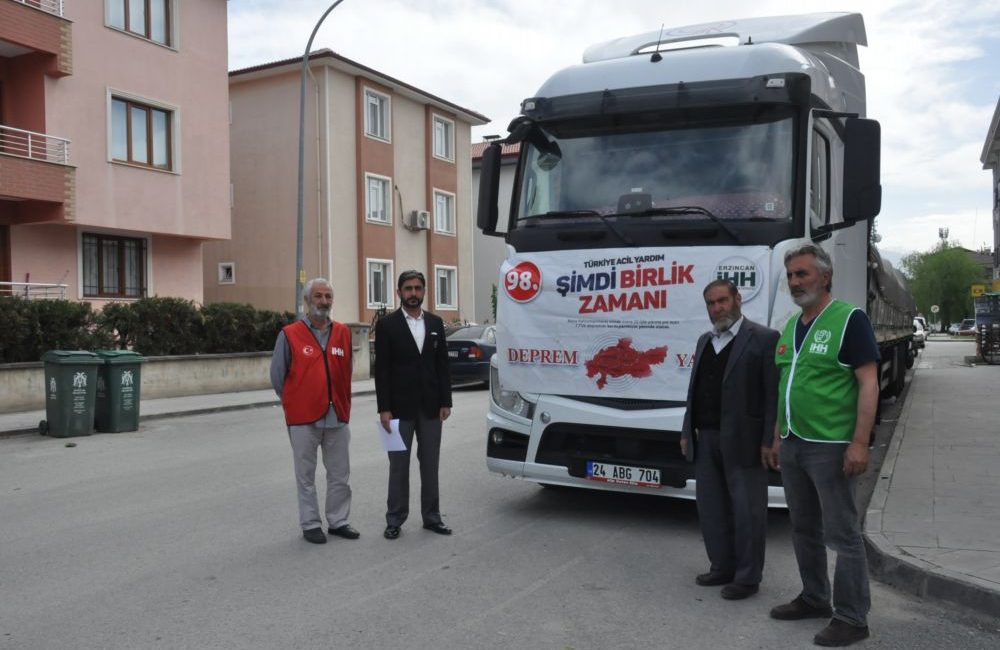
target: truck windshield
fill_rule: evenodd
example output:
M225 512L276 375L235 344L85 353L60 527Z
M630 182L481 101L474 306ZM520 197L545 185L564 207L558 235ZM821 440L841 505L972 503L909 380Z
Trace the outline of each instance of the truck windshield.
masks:
M794 118L787 112L774 110L769 118L759 117L751 122L661 126L636 128L636 124L573 129L549 126L540 130L549 143L538 137L525 144L517 213L518 223L542 220L594 220L613 216L660 221L691 220L788 222L793 218Z

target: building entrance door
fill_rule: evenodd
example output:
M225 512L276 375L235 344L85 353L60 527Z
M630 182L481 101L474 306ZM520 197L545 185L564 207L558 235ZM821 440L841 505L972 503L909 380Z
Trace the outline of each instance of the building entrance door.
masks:
M0 225L0 282L11 282L11 260L10 237L10 227L7 225Z

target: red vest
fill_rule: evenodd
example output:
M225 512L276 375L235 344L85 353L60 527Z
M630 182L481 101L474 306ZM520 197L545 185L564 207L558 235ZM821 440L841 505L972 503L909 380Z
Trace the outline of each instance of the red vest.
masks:
M284 383L281 400L287 425L311 424L323 418L332 404L338 419L342 422L349 422L351 405L351 335L348 327L338 322L331 322L330 333L326 350L321 350L317 339L304 321L299 320L283 328L291 353L291 361Z

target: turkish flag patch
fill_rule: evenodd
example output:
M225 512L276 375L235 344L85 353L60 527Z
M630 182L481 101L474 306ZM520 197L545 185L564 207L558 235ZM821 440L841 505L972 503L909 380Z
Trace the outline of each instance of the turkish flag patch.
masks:
M784 355L784 354L786 350L786 346L785 344L781 344L778 348L778 352L777 350L779 356Z

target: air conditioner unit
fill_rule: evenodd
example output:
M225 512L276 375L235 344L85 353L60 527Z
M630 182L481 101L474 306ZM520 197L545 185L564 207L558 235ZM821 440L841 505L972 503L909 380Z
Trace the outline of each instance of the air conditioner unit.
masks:
M414 231L423 230L427 230L430 226L430 215L429 211L423 210L413 210L409 215L404 225L409 229Z

